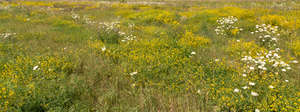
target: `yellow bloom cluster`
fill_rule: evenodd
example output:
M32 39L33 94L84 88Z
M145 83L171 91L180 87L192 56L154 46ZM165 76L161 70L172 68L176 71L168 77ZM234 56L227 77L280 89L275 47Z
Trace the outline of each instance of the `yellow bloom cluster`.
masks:
M243 40L234 40L236 39L229 41L229 45L226 49L227 52L232 56L236 56L241 57L241 56L249 54L249 52L252 53L259 51L264 51L265 49L261 47L260 48L257 44L256 45L254 41L247 42Z
M44 57L44 56L29 57L17 56L13 62L9 62L0 66L3 68L0 71L0 98L1 104L0 102L1 111L13 111L18 108L25 104L26 100L32 98L36 94L40 94L42 86L38 83L51 80L61 80L65 78L66 72L70 71L73 65L69 62L67 62L65 57L61 57L61 58L49 56Z
M298 58L300 55L300 40L297 40L289 44L289 46L292 50L292 51Z
M168 11L161 10L157 10L151 9L153 10L149 10L137 13L130 15L127 17L128 19L137 20L144 24L145 23L149 23L147 24L151 23L164 24L174 24L174 25L178 24L177 18L175 13Z
M206 47L207 45L211 43L212 42L208 39L203 37L199 37L193 36L195 35L191 32L188 32L188 31L183 35L184 36L180 38L178 42L178 45L181 46L192 48Z

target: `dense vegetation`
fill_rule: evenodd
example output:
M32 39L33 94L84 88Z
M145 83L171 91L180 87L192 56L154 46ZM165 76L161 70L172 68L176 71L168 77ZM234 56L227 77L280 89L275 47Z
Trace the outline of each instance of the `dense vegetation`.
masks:
M300 19L299 2L273 2L269 4L262 2L250 2L246 3L236 2L205 2L201 3L169 5L165 4L157 5L116 3L82 2L60 2L20 1L8 2L0 1L0 112L36 112L47 111L51 112L88 111L102 112L107 111L117 112L146 111L156 112L161 111L171 112L176 111L190 112L217 111L251 111L260 112L279 111L285 112L300 111L300 101L299 80L300 66L298 62L300 58Z

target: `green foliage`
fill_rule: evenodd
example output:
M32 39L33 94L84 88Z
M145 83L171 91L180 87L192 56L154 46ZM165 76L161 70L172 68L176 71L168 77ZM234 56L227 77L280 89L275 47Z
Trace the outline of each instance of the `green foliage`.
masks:
M260 47L256 44L255 43L254 41L246 42L243 40L233 40L229 42L228 48L226 48L226 51L232 56L234 56L241 57L246 55L250 53L248 52L253 53L259 51L264 51L265 49Z
M38 56L33 58L29 57L25 57L17 56L14 60L7 63L1 65L1 84L2 90L6 90L1 96L1 107L6 111L20 111L20 109L30 111L36 109L48 110L55 107L56 109L59 105L63 106L66 103L65 100L72 97L67 94L68 89L65 87L61 87L60 83L61 85L66 80L65 77L73 71L72 68L73 68L71 63L67 61L65 57L57 58L59 57L42 57Z
M137 24L156 24L160 25L161 24L178 24L178 16L173 12L161 10L153 9L151 10L149 10L136 13L128 16L127 18L129 19L137 22Z
M300 41L298 40L295 41L289 44L289 46L292 50L292 51L294 54L295 55L298 57L300 56Z
M80 2L30 1L0 1L0 112L37 112L41 111L60 112L81 111L85 112L92 111L126 112L131 111L152 112L186 111L190 112L241 111L276 111L285 112L299 111L299 75L300 71L298 62L300 54L299 39L299 12L297 8L300 2L286 2L291 10L276 10L288 8L276 2L268 3L269 9L265 9L266 2L189 2L177 2L157 5L153 4L115 3L103 3L91 1ZM224 32L228 38L216 34L216 30L219 25L221 30L225 28ZM223 23L230 23L229 19L235 20L234 27L222 27ZM217 23L223 18L224 22Z
M119 48L110 55L114 55L111 57L118 57L120 64L125 66L123 71L128 74L129 77L131 77L135 86L147 87L150 86L169 89L171 90L190 89L185 85L188 85L194 81L196 81L200 74L201 77L201 67L197 67L195 64L197 63L192 63L190 57L194 54L191 54L191 50L184 47L177 46L176 43L168 42L168 40L160 39L153 39L149 40L134 41L130 43L121 44ZM133 72L137 72L137 75L129 76ZM202 43L196 43L195 41L196 45L201 45ZM189 43L185 43L181 42L181 43L190 45ZM207 40L204 40L204 44ZM193 47L192 45L188 47Z

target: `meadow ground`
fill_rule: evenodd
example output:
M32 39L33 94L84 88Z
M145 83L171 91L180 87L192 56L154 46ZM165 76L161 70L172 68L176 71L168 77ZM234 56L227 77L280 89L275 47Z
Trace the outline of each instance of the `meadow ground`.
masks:
M294 1L246 1L242 2L238 1L165 2L162 4L102 2L92 1L76 2L75 1L0 1L0 112L90 112L201 112L228 111L239 112L243 111L256 112L300 112L300 107L300 63L300 2Z

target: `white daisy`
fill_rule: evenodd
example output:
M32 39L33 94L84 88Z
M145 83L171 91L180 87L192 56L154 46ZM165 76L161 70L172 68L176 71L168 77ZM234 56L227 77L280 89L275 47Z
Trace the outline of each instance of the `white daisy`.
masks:
M220 61L218 60L220 59L215 59L216 62Z
M286 72L286 69L282 69L283 72Z
M236 93L240 91L240 90L236 88L235 90L234 88L234 92L236 92Z
M129 74L132 76L135 75L139 72L133 72Z
M253 82L249 82L249 85L254 86L256 84Z
M33 69L33 70L37 70L38 68L38 66L34 66Z
M245 86L241 88L246 89L249 88L247 87L249 86Z
M104 47L101 48L102 51L105 51L106 49L105 45Z
M198 89L197 92L199 95L201 93L200 89Z
M255 92L252 91L251 94L253 96L259 96L259 94Z
M243 78L244 77L248 76L246 74L242 74Z
M260 112L260 110L259 109L255 109L255 112Z
M130 85L133 87L135 87L137 85L134 83Z
M293 60L292 63L298 63L298 61L297 60Z

